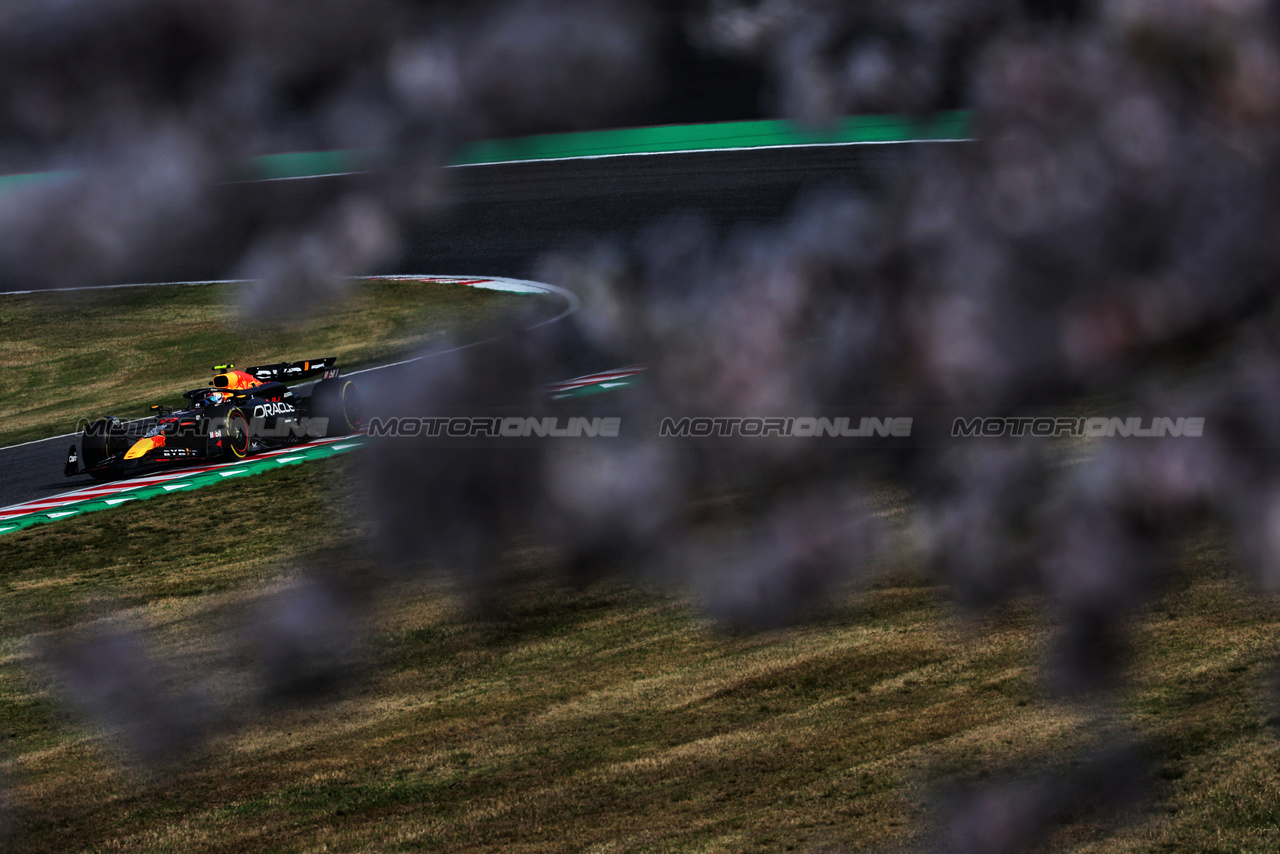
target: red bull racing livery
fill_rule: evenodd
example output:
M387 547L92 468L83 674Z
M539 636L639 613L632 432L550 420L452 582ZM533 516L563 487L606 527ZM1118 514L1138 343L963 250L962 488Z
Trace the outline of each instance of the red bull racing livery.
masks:
M237 369L232 365L215 366L210 385L183 393L189 404L181 410L152 406L153 417L127 423L114 415L94 421L84 428L79 445L70 447L65 469L67 477L84 474L102 480L139 475L197 462L234 462L256 452L320 438L345 435L359 429L363 418L356 384L341 376L334 357ZM316 377L323 377L305 392L285 385L289 381L302 381Z

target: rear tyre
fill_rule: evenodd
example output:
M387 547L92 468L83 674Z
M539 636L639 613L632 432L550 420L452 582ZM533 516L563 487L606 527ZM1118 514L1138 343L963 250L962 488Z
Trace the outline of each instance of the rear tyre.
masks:
M332 380L323 380L314 387L310 400L310 413L312 417L328 418L327 436L332 437L347 435L359 429L363 421L363 414L358 390L354 382L340 378Z
M90 423L82 431L80 447L81 462L85 469L92 469L111 456L127 451L131 443L125 426L118 417L110 416ZM98 480L107 480L115 477L114 473L97 471L89 471L90 476Z
M251 442L248 420L241 409L232 407L225 413L226 425L223 446L223 460L228 461L237 461L245 458L249 453Z

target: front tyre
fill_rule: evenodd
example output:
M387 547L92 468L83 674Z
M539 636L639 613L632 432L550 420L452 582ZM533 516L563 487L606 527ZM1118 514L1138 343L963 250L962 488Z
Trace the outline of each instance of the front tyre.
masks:
M312 417L327 418L328 424L326 436L331 437L347 435L359 429L363 421L363 412L357 387L353 381L338 378L331 380L323 380L314 387L310 400L310 413Z
M114 477L115 473L92 470L109 457L126 452L131 443L125 426L118 417L110 416L93 422L86 426L82 432L80 446L81 464L95 480L106 480Z

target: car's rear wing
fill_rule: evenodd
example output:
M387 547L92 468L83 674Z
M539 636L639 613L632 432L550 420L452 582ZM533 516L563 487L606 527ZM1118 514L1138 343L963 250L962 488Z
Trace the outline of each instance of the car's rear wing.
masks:
M336 357L325 357L323 358L299 361L291 363L286 362L270 365L248 367L241 370L264 382L292 382L304 380L323 374L325 378L337 377L339 371L336 365ZM225 369L231 366L217 366L214 370Z

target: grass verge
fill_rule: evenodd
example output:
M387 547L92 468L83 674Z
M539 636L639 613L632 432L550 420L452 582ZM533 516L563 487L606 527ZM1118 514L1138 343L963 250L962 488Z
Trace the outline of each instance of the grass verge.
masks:
M222 737L207 755L161 783L121 770L107 745L76 725L33 676L33 652L42 634L121 606L193 661L212 656L210 621L312 559L362 534L359 520L334 510L337 491L359 463L358 453L34 529L0 540L0 776L10 784L21 848L32 851L758 851L816 851L836 843L862 847L902 843L931 821L928 792L941 780L979 780L1001 770L1066 764L1095 735L1096 718L1047 698L1036 673L1052 629L1028 600L978 623L960 620L931 582L905 572L852 595L811 626L759 636L729 636L708 626L679 599L618 581L578 589L561 584L553 556L533 546L511 552L503 565L512 594L497 613L479 620L443 585L407 587L386 598L371 644L378 665L361 684L327 703L273 713ZM1133 689L1110 725L1149 738L1158 761L1154 795L1128 826L1106 839L1084 818L1064 827L1048 851L1273 851L1280 847L1280 743L1256 694L1280 646L1280 609L1242 588L1214 536L1195 541L1177 587L1133 622Z
M181 393L208 380L211 365L229 362L246 365L337 355L344 369L380 362L449 336L466 339L477 334L501 311L518 309L542 298L426 281L373 281L360 282L341 302L308 319L282 328L253 326L236 319L234 285L167 286L0 296L0 446L74 431L77 419L112 414L141 417L150 404L182 404Z

